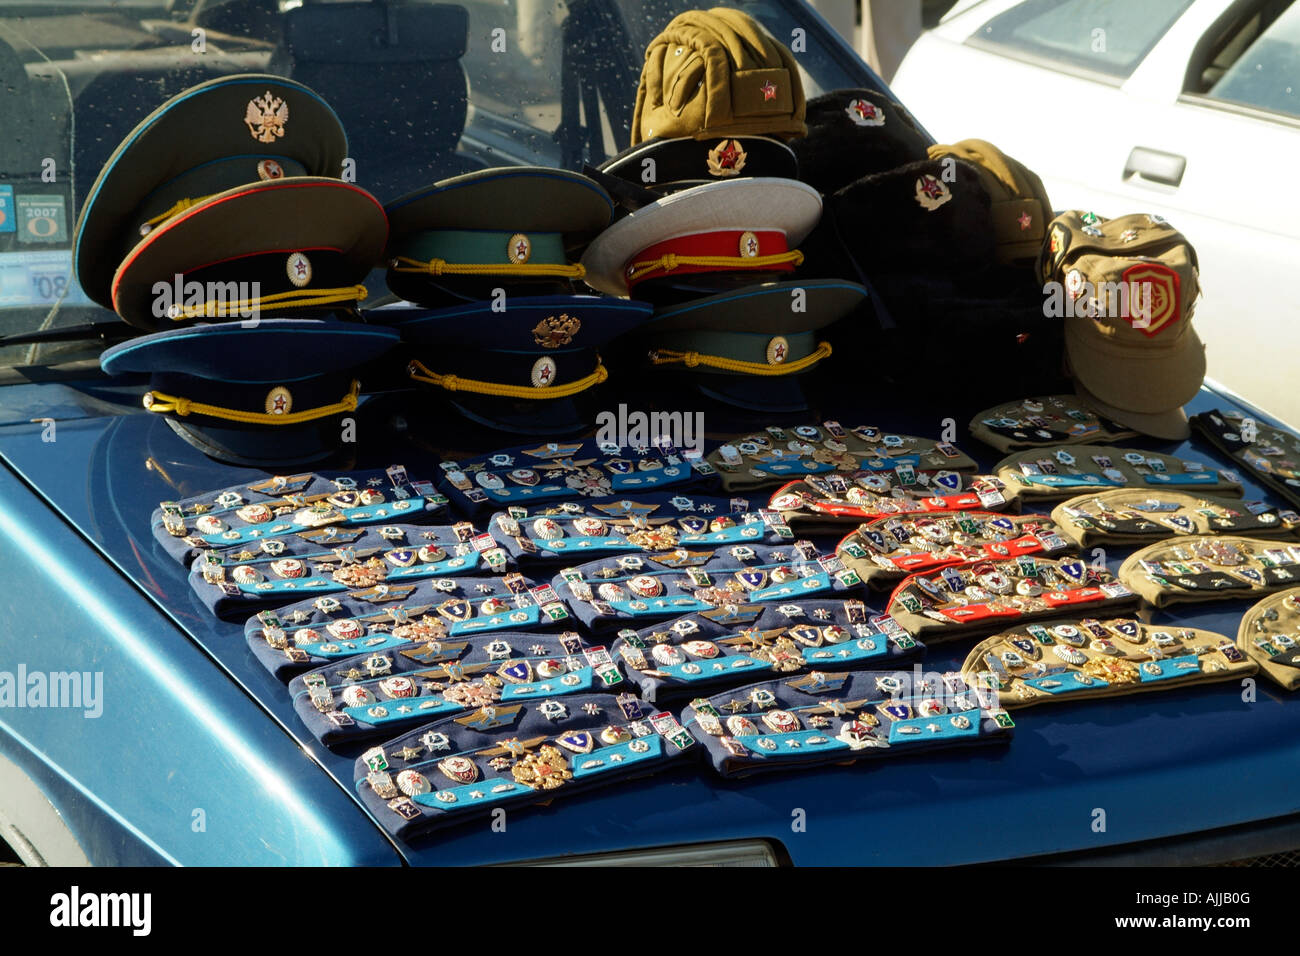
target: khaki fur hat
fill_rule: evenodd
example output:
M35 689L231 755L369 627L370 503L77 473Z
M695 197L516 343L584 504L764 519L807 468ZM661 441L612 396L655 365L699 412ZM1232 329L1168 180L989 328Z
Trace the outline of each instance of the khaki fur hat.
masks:
M792 53L750 16L737 10L716 8L706 11L689 11L676 16L648 46L637 95L631 134L632 145L653 137L706 137L756 134L789 138L805 135L805 101L800 75Z

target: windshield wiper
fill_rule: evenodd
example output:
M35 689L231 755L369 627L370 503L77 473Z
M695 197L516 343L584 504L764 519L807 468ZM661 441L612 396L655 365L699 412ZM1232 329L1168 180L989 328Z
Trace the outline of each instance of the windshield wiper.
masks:
M128 339L140 334L139 331L117 319L109 321L102 321L64 327L17 333L0 336L0 348L18 345L98 339L107 342Z

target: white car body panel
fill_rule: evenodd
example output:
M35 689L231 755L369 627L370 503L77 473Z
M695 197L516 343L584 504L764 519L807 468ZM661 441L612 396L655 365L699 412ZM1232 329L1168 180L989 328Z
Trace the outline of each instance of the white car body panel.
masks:
M1196 328L1207 347L1208 376L1291 423L1300 423L1300 393L1294 374L1300 361L1300 301L1291 293L1292 278L1300 279L1300 193L1285 174L1300 147L1300 121L1181 95L1186 68L1198 39L1229 5L1228 0L1196 0L1123 83L1060 71L964 43L985 23L1020 0L981 3L923 35L909 51L891 87L940 143L974 136L991 141L1041 175L1055 208L1089 209L1109 218L1137 211L1161 214L1185 234L1197 250L1203 294L1194 313ZM1123 173L1132 148L1143 147L1186 157L1186 170L1177 188Z

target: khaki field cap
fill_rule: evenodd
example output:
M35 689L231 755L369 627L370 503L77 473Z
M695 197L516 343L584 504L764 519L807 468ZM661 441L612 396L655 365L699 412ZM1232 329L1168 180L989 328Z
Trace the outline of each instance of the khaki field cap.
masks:
M1200 389L1206 369L1204 349L1190 322L1199 287L1196 253L1184 236L1157 216L1134 214L1108 220L1091 213L1069 211L1051 221L1038 263L1042 280L1062 283L1066 354L1075 379L1100 411L1122 423L1159 437L1178 438L1187 435L1186 419L1181 409Z
M648 48L637 94L631 141L633 145L653 137L695 137L756 134L790 138L805 135L805 102L800 76L791 52L748 15L736 10L716 8L706 11L689 11L676 16Z
M952 145L930 145L928 149L929 159L939 159L950 155L973 163L980 175L981 183L990 197L992 225L999 261L1010 264L1027 262L1031 265L1040 253L1048 222L1052 219L1052 207L1043 183L1036 174L986 141L975 139L966 139Z

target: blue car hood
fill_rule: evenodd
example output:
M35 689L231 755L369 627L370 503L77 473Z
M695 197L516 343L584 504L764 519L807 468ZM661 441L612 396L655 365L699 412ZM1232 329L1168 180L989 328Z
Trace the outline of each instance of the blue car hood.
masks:
M1096 849L1280 817L1300 810L1294 772L1300 753L1300 704L1261 680L1253 703L1235 685L1179 690L1112 701L1084 702L1020 711L1010 747L990 747L733 782L721 781L700 764L511 814L508 840L480 821L399 846L409 863L486 863L738 839L764 839L780 846L795 864L961 864ZM138 389L100 383L24 384L0 388L0 458L27 483L36 499L4 507L51 507L84 536L86 551L68 561L110 561L207 654L212 665L189 681L235 681L341 787L352 794L355 750L330 751L304 731L283 686L254 659L245 642L242 624L215 619L191 592L183 567L160 549L150 532L150 515L158 503L265 477L267 472L215 463L179 439L162 419L139 410ZM434 474L438 451L388 426L392 415L375 406L371 445L361 444L355 462L332 463L324 468L406 466L413 477ZM1162 620L1234 634L1247 601L1163 611ZM844 407L834 417L922 435L942 418L893 411L858 415ZM959 666L969 642L935 648L924 660L928 671ZM1170 444L1157 449L1208 462L1218 460L1208 447ZM1204 389L1188 410L1234 407L1226 398ZM987 469L998 456L969 440L960 443ZM1108 811L1104 832L1093 827L1096 807ZM1114 571L1128 551L1116 549L1106 558ZM54 420L58 440L48 439L46 418ZM1246 497L1267 497L1254 486ZM880 609L882 595L867 600Z

